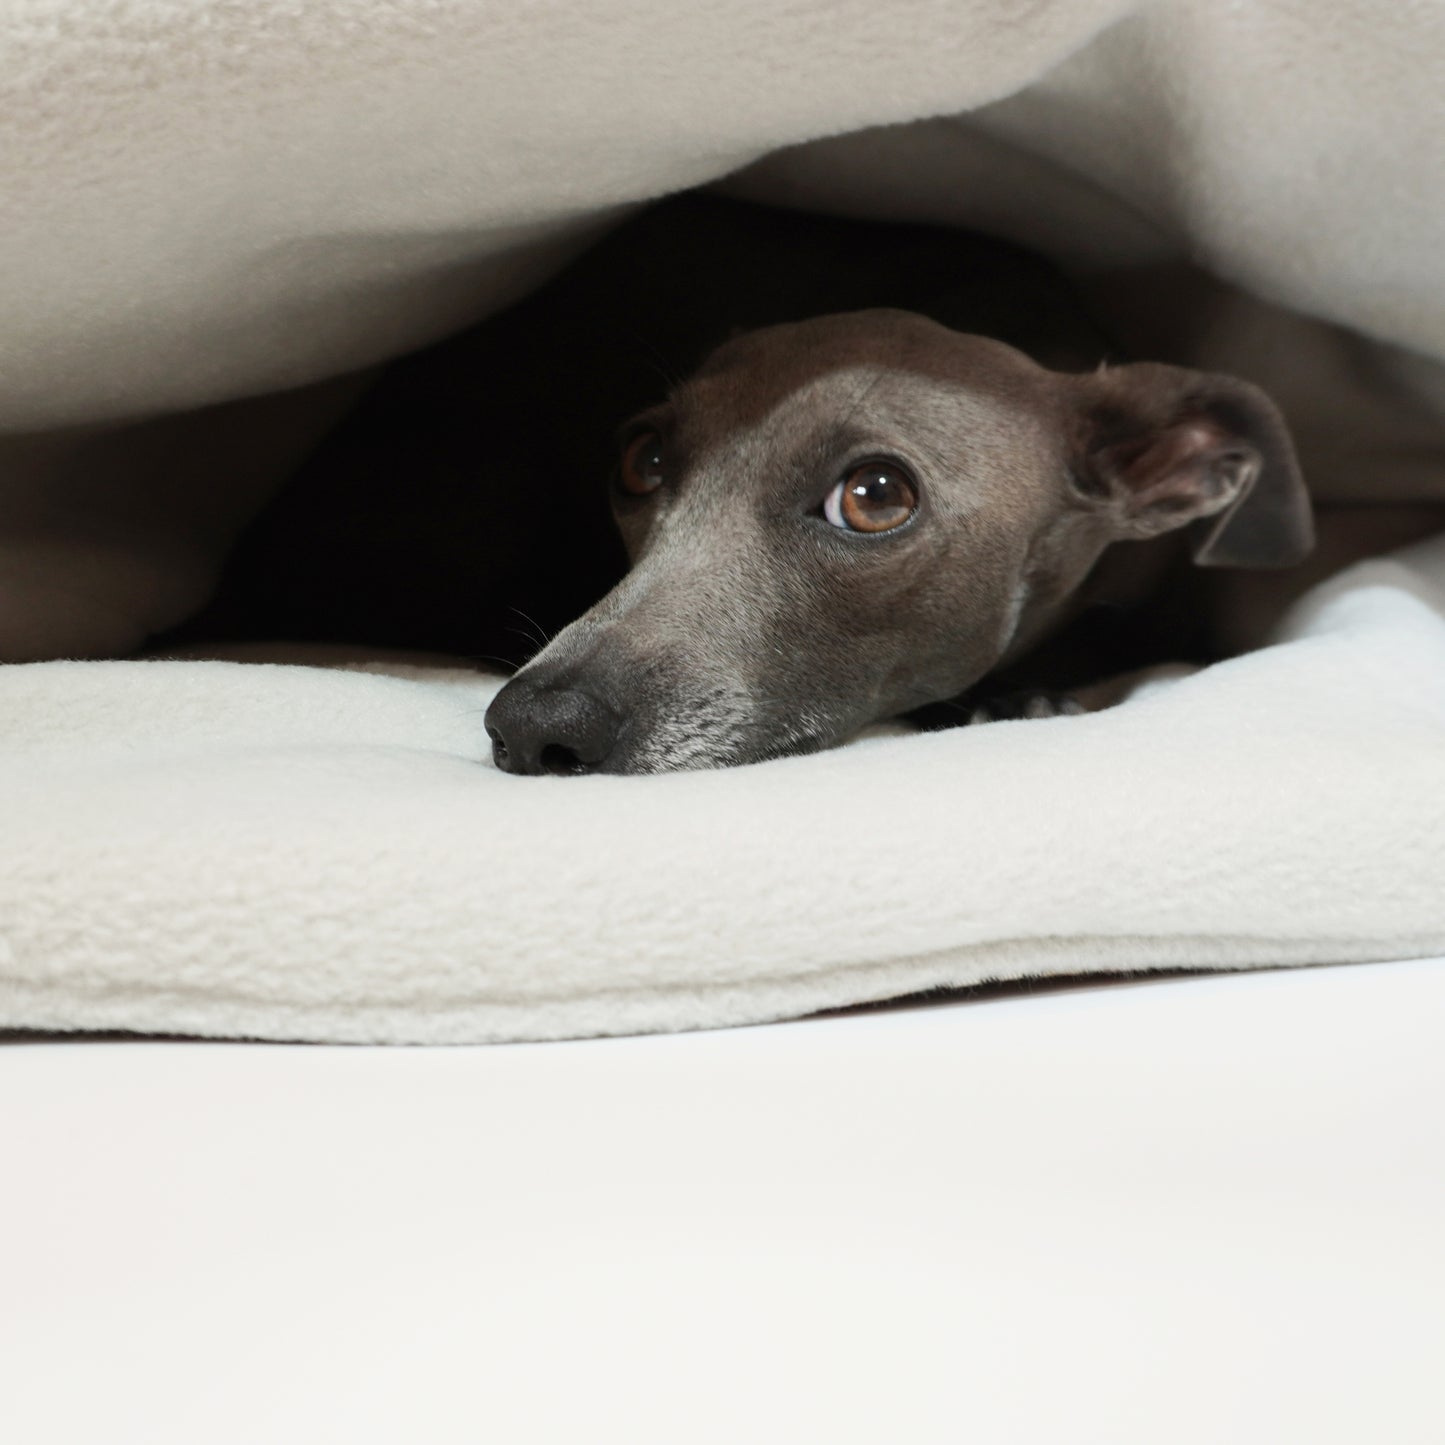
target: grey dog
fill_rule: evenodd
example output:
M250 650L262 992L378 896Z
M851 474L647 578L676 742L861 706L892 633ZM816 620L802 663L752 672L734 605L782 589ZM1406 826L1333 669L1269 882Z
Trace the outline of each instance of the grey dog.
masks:
M1056 268L1011 243L948 228L840 220L691 192L635 213L511 308L387 368L240 541L217 596L181 641L260 637L424 650L521 667L485 717L496 763L515 773L650 772L746 763L825 747L895 714L930 727L1073 710L1108 703L1107 680L1164 660L1204 662L1250 648L1290 595L1362 552L1386 550L1442 523L1377 507L1322 512L1310 561L1311 516L1290 439L1271 400L1245 381L1133 360Z
M1156 585L1184 547L1205 567L1270 568L1296 565L1312 547L1312 514L1287 429L1269 398L1245 381L1145 362L1072 373L1049 370L1010 346L902 310L872 309L764 328L724 343L661 404L627 426L612 507L633 567L622 582L548 644L498 695L485 718L498 766L515 773L642 773L739 764L825 748L874 721L959 698L1037 649L1102 594L1129 603ZM1013 710L1033 717L1078 704L1033 690Z

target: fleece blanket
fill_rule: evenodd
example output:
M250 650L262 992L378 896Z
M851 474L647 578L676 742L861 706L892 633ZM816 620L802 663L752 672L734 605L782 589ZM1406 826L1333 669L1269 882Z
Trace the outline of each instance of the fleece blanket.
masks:
M0 1025L405 1041L545 1037L762 1019L943 984L1040 973L1372 959L1445 949L1443 560L1438 543L1356 569L1305 599L1265 651L1147 688L1110 713L929 736L880 735L831 754L724 773L652 779L506 780L484 762L479 719L494 682L443 668L119 660L205 599L231 538L351 396L360 370L506 304L636 202L700 181L802 206L981 225L1032 243L1071 267L1138 352L1250 375L1284 404L1317 497L1357 502L1445 497L1444 10L1352 0L1046 0L1015 7L927 0L749 0L698 9L645 0L540 0L524 7L454 1L19 0L0 11L0 657L21 664L0 671Z
M1119 708L1080 718L998 724L931 736L879 735L826 754L728 771L629 778L517 778L488 766L478 721L498 682L469 673L374 663L338 669L254 662L59 663L12 668L0 678L8 741L0 765L6 869L0 888L0 1018L31 1025L355 1041L460 1042L674 1029L763 1020L944 986L1041 974L1372 959L1445 953L1445 538L1345 574L1297 606L1271 648L1188 676L1154 680ZM1362 754L1358 741L1388 720L1390 749Z

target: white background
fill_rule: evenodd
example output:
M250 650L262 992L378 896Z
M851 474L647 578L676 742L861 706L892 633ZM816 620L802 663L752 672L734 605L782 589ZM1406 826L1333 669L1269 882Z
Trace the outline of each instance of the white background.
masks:
M624 1441L1435 1442L1445 1437L1442 1103L1445 1096L1445 960L1078 988L710 1034L543 1045L419 1050L151 1042L9 1043L1 1047L0 1436L9 1441Z

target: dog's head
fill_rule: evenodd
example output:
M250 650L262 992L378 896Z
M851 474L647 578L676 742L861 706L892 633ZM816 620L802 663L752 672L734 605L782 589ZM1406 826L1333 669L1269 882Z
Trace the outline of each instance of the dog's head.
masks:
M621 585L560 634L500 692L485 718L498 765L512 772L651 772L742 763L822 748L874 721L954 696L1046 633L1107 546L1196 525L1195 560L1213 565L1272 566L1296 562L1310 547L1309 510L1284 424L1264 394L1239 380L1144 363L1073 375L1047 371L1003 343L952 331L913 313L870 310L769 328L727 342L693 377L624 429L613 507L633 565Z

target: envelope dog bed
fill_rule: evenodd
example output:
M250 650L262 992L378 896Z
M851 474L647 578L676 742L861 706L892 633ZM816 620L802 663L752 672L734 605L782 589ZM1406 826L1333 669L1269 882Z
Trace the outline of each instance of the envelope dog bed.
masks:
M703 181L811 209L976 226L1023 240L1065 264L1147 354L1245 375L1269 388L1290 416L1315 496L1330 503L1445 500L1444 17L1420 7L1192 0L1051 0L1019 9L918 0L674 8L648 0L501 6L407 0L99 5L60 0L0 16L6 146L0 150L0 658L0 1026L405 1042L539 1038L754 1022L935 987L1057 973L1359 961L1445 952L1445 540L1363 563L1305 596L1261 652L1156 680L1107 713L922 736L891 728L835 752L723 772L643 778L516 779L490 768L480 716L500 680L445 666L244 651L233 660L137 660L147 640L200 606L238 529L353 397L363 369L506 305L638 202Z

